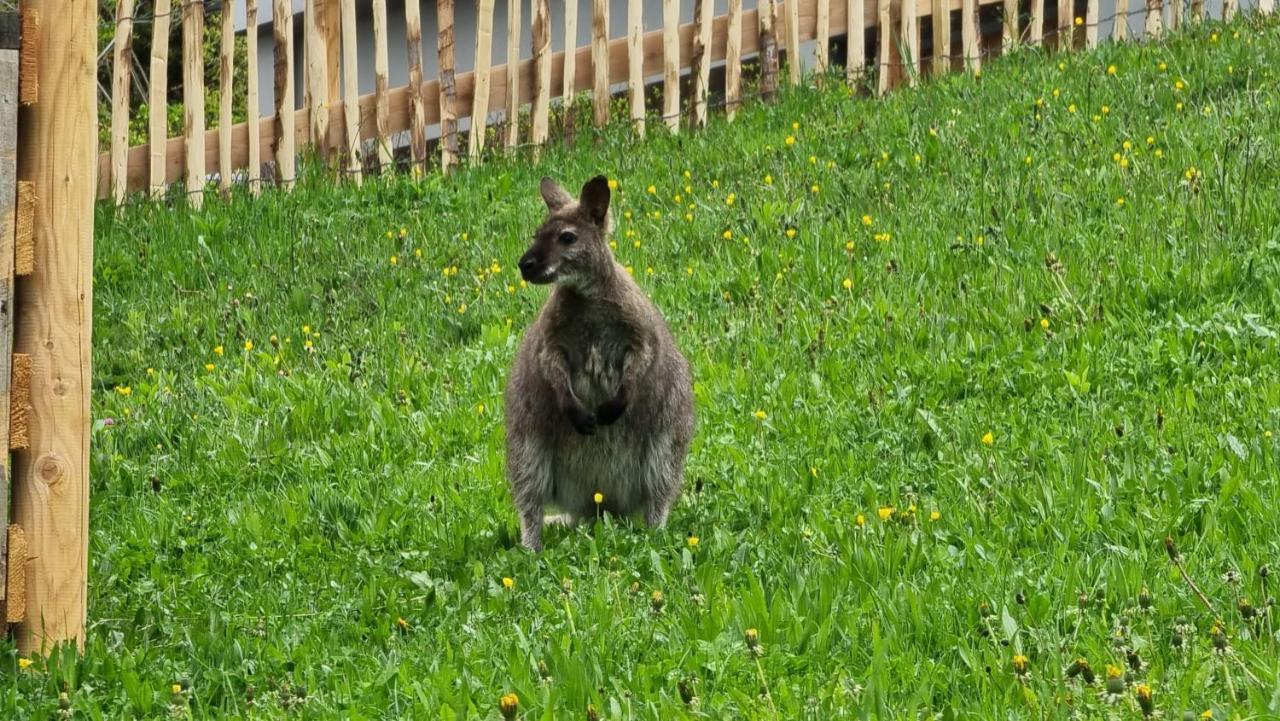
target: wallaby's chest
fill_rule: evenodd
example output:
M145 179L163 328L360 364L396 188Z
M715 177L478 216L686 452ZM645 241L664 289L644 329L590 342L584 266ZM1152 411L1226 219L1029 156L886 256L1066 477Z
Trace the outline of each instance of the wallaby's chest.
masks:
M557 330L561 348L567 358L575 394L583 403L601 403L615 394L621 379L623 365L631 346L632 333L628 327L612 314L590 310L581 310L568 318Z

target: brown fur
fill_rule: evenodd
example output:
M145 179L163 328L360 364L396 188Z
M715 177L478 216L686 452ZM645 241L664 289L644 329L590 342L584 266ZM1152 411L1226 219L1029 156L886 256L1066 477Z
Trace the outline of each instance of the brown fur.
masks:
M609 188L603 175L586 182L577 202L550 178L543 178L541 192L550 212L518 265L529 282L557 284L522 341L506 389L507 475L521 524L523 545L540 550L545 507L558 507L571 523L595 513L594 493L603 493L603 510L624 515L642 512L649 526L661 527L681 489L685 459L695 425L690 367L677 347L663 316L612 254L607 244Z

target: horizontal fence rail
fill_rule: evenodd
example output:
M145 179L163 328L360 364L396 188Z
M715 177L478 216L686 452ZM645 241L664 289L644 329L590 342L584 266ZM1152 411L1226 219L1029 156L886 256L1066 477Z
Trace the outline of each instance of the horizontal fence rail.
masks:
M180 183L196 206L211 185L225 193L235 184L246 184L256 194L264 182L290 188L296 179L297 153L305 148L330 161L332 171L358 182L365 173L405 164L418 173L435 166L446 173L466 156L479 163L484 153L519 147L524 121L533 147L549 140L548 115L557 99L567 140L579 123L607 124L615 96L627 99L625 115L637 135L644 136L647 115L672 132L706 123L708 107L723 107L730 120L743 101L744 62L752 62L760 98L771 99L779 81L801 83L801 45L816 41L811 65L818 83L836 78L831 65L843 63L845 80L884 93L898 85L958 69L979 72L982 59L1026 45L1065 49L1096 46L1100 28L1110 24L1113 39L1127 38L1134 22L1148 38L1208 16L1203 0L1115 0L1115 12L1101 17L1099 0L760 0L757 8L744 10L742 0L729 0L727 14L714 15L714 0L693 0L693 22L679 24L680 0L662 0L660 29L644 32L643 0L591 0L590 44L577 46L579 11L576 0L553 5L547 0L478 0L460 7L452 0L434 2L439 37L424 49L418 2L405 3L403 24L409 84L389 88L387 0L372 0L372 32L362 35L354 0L307 0L300 18L293 17L291 0L227 0L219 8L197 0L156 0L151 16L140 16L131 0L119 0L108 59L112 66L110 147L99 157L98 196L119 202L141 190L158 196ZM175 25L182 36L183 135L167 137L165 112L151 114L147 145L127 147L134 33L151 32L149 108L166 108L169 36ZM220 28L217 128L206 129L202 34L206 21ZM259 12L271 10L271 56L274 60L275 113L263 118L258 104ZM373 43L375 91L358 94L358 48ZM493 67L494 17L506 17L505 64ZM245 17L246 61L235 63L234 12ZM460 40L477 50L474 70L458 73L455 52ZM474 37L458 38L454 19L461 14L474 15ZM423 79L422 59L436 46L439 76ZM247 95L247 121L231 123L236 92ZM590 93L594 112L579 118L573 100ZM625 34L610 36L609 13L627 18ZM722 70L722 96L712 101L711 67ZM563 26L566 48L552 52L551 27ZM660 93L660 115L646 111L646 90ZM1240 11L1238 0L1224 0L1217 6L1224 17ZM832 57L833 39L844 38L843 57ZM1275 0L1258 0L1257 11L1272 12ZM520 59L526 38L532 41L531 57ZM294 27L302 28L302 46L295 42Z

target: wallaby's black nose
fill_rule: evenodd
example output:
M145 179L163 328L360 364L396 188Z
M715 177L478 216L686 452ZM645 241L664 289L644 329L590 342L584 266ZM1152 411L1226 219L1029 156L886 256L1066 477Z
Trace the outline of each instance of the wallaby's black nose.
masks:
M519 260L518 266L522 274L526 276L537 267L537 262L530 256L526 255Z

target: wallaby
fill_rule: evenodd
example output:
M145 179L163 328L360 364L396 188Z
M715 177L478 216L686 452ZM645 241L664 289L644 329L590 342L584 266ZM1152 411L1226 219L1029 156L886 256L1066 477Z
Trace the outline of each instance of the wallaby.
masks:
M681 490L686 456L695 426L691 372L661 313L613 256L608 244L610 191L606 177L596 176L584 185L577 202L553 179L543 177L540 190L549 212L517 266L527 283L556 285L521 343L505 390L506 468L520 522L522 545L540 551L544 521L557 520L572 524L601 510L622 516L643 512L647 525L661 528ZM543 518L547 505L563 512L559 518Z

